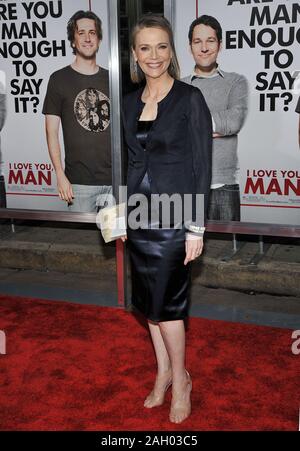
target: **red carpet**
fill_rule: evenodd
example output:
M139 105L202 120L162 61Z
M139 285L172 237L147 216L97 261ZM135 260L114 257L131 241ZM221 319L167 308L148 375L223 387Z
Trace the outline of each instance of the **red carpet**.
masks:
M171 395L169 390L164 406L149 410L143 408L143 401L150 390L155 376L155 361L147 331L133 315L117 308L108 308L5 296L0 296L0 330L5 331L7 340L7 355L0 355L0 430L9 430L191 430L297 430L299 406L299 367L300 357L291 353L291 331L282 329L256 326L194 318L190 319L187 335L187 367L193 379L192 416L180 425L174 425L167 420Z

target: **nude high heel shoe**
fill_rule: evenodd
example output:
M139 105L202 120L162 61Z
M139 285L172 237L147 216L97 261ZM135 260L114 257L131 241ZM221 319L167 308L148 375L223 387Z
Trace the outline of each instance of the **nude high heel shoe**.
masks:
M192 380L190 374L186 369L187 380L185 392L183 396L173 402L173 397L172 400L169 418L171 422L179 424L185 420L191 413L191 401L190 396L192 389Z
M144 405L144 407L149 408L160 406L164 403L165 395L167 391L171 386L172 384L172 380L170 380L166 385L162 394L162 395L155 396L154 394L154 390L152 390L145 400Z

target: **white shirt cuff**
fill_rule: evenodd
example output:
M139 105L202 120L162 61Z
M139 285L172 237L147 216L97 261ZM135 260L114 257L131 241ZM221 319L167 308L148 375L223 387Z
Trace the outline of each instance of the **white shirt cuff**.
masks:
M186 232L185 237L186 240L196 240L200 238L201 239L203 239L203 232L202 234L198 233L200 234L195 234L190 232Z
M216 133L216 124L213 117L214 116L210 116L212 117L212 121L213 133Z

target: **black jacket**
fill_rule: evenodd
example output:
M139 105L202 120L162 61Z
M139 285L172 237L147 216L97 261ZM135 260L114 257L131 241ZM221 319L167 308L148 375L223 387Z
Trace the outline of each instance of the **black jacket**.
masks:
M136 137L137 123L143 109L144 104L141 99L143 87L125 97L123 103L123 122L128 151L127 191L129 196L135 193L147 170L152 181L152 192L161 194L166 193L170 195L175 193L184 194L205 194L205 212L207 211L208 199L211 180L212 138L212 120L208 107L200 90L176 79L168 95L158 104L158 115L149 133L145 151ZM198 227L204 224L197 224Z

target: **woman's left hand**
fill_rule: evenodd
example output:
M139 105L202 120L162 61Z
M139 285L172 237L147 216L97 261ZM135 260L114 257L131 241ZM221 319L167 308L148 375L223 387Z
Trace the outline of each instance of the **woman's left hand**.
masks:
M203 248L203 238L201 237L194 237L192 238L186 239L185 243L186 255L184 262L184 266L185 265L189 262L194 260L202 254Z

